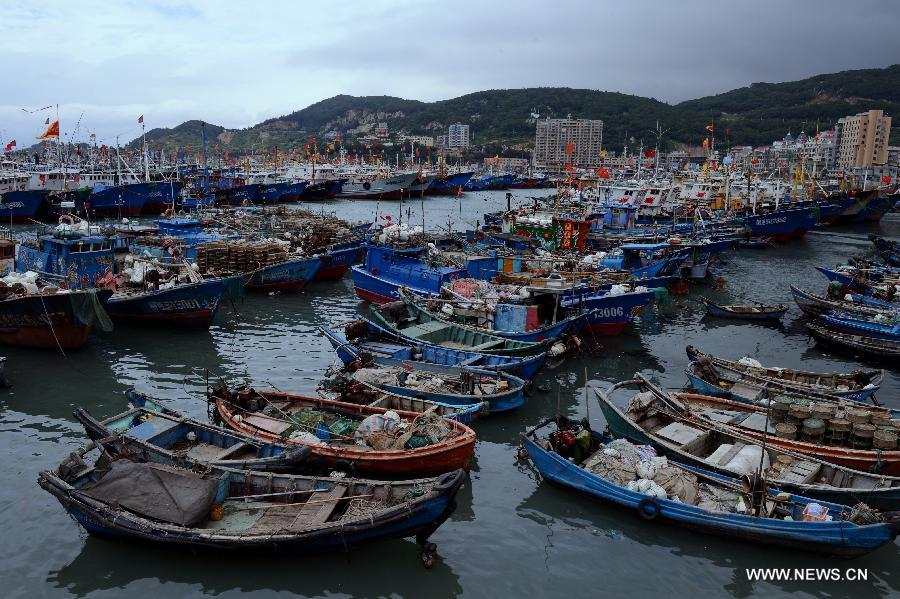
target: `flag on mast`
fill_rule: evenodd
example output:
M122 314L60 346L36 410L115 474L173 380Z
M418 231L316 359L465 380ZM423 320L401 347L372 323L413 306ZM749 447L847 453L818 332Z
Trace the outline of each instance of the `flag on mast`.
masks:
M16 140L11 140L5 147L5 151L12 151L16 146Z
M139 124L143 124L144 122L144 116L142 115L138 117L137 121Z
M50 124L46 131L41 135L35 138L38 139L59 138L59 121L57 120Z

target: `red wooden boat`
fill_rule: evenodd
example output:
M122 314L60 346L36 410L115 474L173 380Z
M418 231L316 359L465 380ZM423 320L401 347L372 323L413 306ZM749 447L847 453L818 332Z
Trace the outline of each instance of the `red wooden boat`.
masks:
M772 446L815 456L822 460L862 471L894 476L900 475L900 450L865 449L836 445L827 445L819 443L779 437L771 429L775 422L769 421L770 428L765 441ZM719 425L756 439L762 439L765 416L767 408L759 406L703 395L688 393L672 393L671 397L689 408L696 418L709 417ZM888 410L867 406L850 405L848 409L861 410L870 410L890 414Z
M217 417L228 427L267 442L275 442L287 444L308 445L317 457L330 467L341 467L343 462L352 464L357 474L397 477L435 475L461 468L468 471L473 458L476 436L472 429L456 421L444 419L440 421L450 432L436 443L410 449L376 449L367 445L358 445L349 437L320 444L303 439L283 436L294 426L291 419L302 412L315 411L329 413L353 420L359 420L374 414L385 414L388 409L273 391L259 391L246 387L235 390L220 388L214 389L208 399L215 404ZM394 410L403 420L411 423L422 417L422 413Z

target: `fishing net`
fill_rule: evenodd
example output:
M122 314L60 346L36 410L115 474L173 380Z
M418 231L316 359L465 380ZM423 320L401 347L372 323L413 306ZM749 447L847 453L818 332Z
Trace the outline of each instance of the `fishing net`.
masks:
M656 473L652 480L662 487L670 498L676 497L684 503L693 504L697 501L699 486L696 476L684 470L671 466L657 467Z
M228 277L223 279L225 293L230 297L232 301L242 300L244 297L244 279L241 277Z
M622 486L636 479L636 471L635 467L626 463L619 458L607 454L601 449L588 458L583 466L587 470L600 477Z
M112 322L103 307L96 290L86 290L69 294L69 300L72 306L73 312L80 322L86 325L95 327L104 332L108 332L113 330Z
M697 506L708 511L712 511L729 513L734 512L740 495L738 493L725 489L711 486L705 483L700 483L698 489Z

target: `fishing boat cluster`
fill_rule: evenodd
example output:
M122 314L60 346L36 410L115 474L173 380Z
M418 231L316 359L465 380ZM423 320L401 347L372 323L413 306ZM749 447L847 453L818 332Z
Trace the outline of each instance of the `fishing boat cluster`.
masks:
M109 328L110 320L208 327L224 297L235 301L247 292L288 293L351 273L354 291L368 306L348 322L320 326L338 359L312 397L257 386L207 380L208 422L188 417L135 390L124 413L103 418L75 411L91 442L37 481L91 534L199 549L338 551L388 537L417 537L425 566L434 562L436 547L428 538L449 517L474 457L478 420L514 411L541 389L532 382L541 369L576 354L602 351L602 336L620 334L652 302L664 303L690 286L716 286L715 262L725 251L763 252L812 228L858 218L861 195L839 192L823 197L762 200L760 190L736 213L727 190L720 204L679 201L679 210L642 210L640 205L586 197L583 189L560 188L557 193L484 217L476 230L432 232L382 214L374 222L350 223L322 213L275 206L212 207L180 214L175 204L151 225L115 222L96 224L71 214L29 238L0 245L10 273L2 281L0 341L67 351L84 343L92 327ZM523 434L519 458L530 461L545 479L631 510L648 520L676 522L706 533L853 558L893 540L900 531L900 414L875 399L885 372L816 373L762 365L750 358L718 357L687 347L686 372L692 391L664 391L639 374L606 390L595 390L608 430L556 414ZM823 294L792 288L812 335L868 361L897 355L900 344L900 277L897 242L873 238L875 258L854 257L846 267L820 269L829 281ZM705 300L708 317L777 322L788 306L724 305Z

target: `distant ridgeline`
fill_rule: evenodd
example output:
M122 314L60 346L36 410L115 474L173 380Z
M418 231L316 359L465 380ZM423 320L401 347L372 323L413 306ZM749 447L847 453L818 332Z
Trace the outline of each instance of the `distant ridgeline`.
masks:
M665 130L667 142L700 145L710 118L716 123L716 137L720 140L727 134L732 145L766 145L790 132L814 132L818 123L821 129L831 128L839 117L879 108L896 117L900 112L900 64L885 68L847 71L783 83L757 83L721 94L671 105L654 99L614 92L564 88L537 88L481 91L452 99L429 103L386 96L335 96L285 116L270 119L246 129L230 130L207 124L209 152L242 151L277 146L282 149L303 149L314 136L321 152L329 144L325 135L337 133L347 142L368 135L377 123L387 123L391 138L400 133L434 137L447 132L448 125L458 122L471 125L473 144L506 147L533 144L535 132L534 113L542 118L571 116L604 120L604 146L618 152L629 137L642 138L647 147L655 142L649 132L658 121ZM200 121L191 120L171 129L158 128L147 131L148 142L168 149L191 147L194 151L200 147ZM891 143L900 144L900 135L895 127ZM139 138L128 145L132 149L140 145Z

